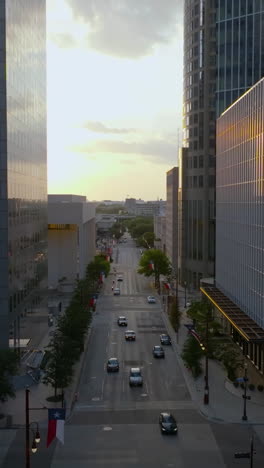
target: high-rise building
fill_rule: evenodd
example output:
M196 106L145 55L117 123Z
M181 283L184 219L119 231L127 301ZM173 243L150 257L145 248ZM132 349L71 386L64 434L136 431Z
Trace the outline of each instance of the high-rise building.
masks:
M216 188L216 268L215 281L213 285L205 284L201 289L203 293L211 302L221 321L222 327L240 347L244 355L259 370L263 378L264 368L264 247L263 241L264 227L264 185L263 181L264 169L263 147L264 135L264 77L242 96L221 115L217 121Z
M217 26L217 85L216 89L217 109L217 117L232 103L264 75L264 2L260 0L219 0L216 22Z
M0 137L0 262L0 348L6 348L9 344L9 330L12 329L15 347L20 337L20 317L25 314L39 302L41 290L47 286L47 171L46 128L46 0L28 0L26 1L0 1L1 34L0 41L1 62L0 73L0 84L1 88L0 101L1 128Z
M166 253L171 263L173 268L176 275L178 274L178 191L179 171L177 166L173 168L167 172L166 183L167 192L166 211Z
M199 287L199 278L214 276L215 242L215 119L232 103L264 75L264 43L263 39L264 23L264 2L260 0L185 0L184 13L184 111L183 120L184 134L183 145L187 150L182 161L183 174L182 189L181 225L180 280L185 281L191 287Z
M180 264L179 281L187 283L187 286L197 288L202 277L214 275L214 240L215 234L214 207L215 177L215 97L216 75L216 14L215 1L209 0L185 0L184 9L184 66L183 145L185 149L182 153L182 175L180 200L181 198L181 205L180 209L181 217L179 224L181 228L180 237Z

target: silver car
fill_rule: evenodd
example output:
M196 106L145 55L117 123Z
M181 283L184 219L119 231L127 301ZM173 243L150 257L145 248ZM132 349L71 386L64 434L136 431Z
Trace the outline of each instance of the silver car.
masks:
M140 368L131 368L130 370L129 381L129 385L132 386L142 386L143 384L143 380Z

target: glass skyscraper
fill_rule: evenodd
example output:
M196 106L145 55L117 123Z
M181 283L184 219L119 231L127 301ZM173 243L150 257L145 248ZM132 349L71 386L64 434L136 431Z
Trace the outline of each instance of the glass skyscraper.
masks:
M184 9L184 91L183 114L183 148L181 164L182 168L181 193L179 197L181 204L179 211L181 218L179 222L180 229L179 238L180 251L179 256L179 282L186 282L188 287L198 288L200 278L214 275L214 257L215 253L214 236L215 227L214 222L215 164L215 97L216 75L216 15L215 2L210 0L185 0Z
M10 0L0 2L0 15L1 25L0 48L1 65L0 72L0 240L0 348L7 348L10 329L16 346L20 336L20 317L30 311L40 300L41 291L47 287L47 158L46 135L46 0Z
M214 276L215 248L215 126L216 118L232 103L264 75L264 0L185 0L184 7L184 59L183 146L185 150L182 159L181 204L179 225L181 229L179 242L180 248L179 256L180 273L180 282L186 281L188 286L197 288L201 277Z
M217 15L217 67L218 71L216 96L217 102L217 117L232 103L264 75L264 0L219 0Z

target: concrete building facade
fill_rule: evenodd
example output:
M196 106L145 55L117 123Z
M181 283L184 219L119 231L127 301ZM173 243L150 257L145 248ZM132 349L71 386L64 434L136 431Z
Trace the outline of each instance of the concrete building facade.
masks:
M95 206L95 204L86 202L86 197L78 196L48 195L48 244L49 248L48 263L48 277L49 287L56 288L63 278L67 283L74 284L76 280L84 278L87 266L94 258L96 250Z
M171 263L173 268L176 275L178 274L178 207L179 171L178 167L175 167L166 173L166 189L167 193L166 210L166 253Z
M47 156L46 131L46 0L27 0L26 2L0 1L1 34L0 39L1 62L0 73L1 92L0 97L1 130L0 135L0 273L0 348L7 348L9 344L9 330L14 339L14 347L19 346L20 334L20 318L40 303L42 293L47 287Z

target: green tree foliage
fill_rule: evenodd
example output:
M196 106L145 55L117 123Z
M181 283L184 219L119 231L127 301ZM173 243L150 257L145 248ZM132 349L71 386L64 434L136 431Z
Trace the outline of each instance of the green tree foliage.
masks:
M110 264L105 258L105 256L101 255L96 255L94 261L89 264L86 271L86 278L89 282L93 282L97 283L99 279L101 271L102 273L103 271L107 277L110 271Z
M151 217L137 217L133 219L126 221L126 225L132 237L137 240L138 239L142 237L146 232L154 233L154 229L153 218Z
M184 361L187 368L189 368L195 378L197 378L202 372L202 367L200 361L202 357L203 353L203 352L199 344L192 335L189 335L184 345L183 350L181 355L183 360Z
M182 314L179 308L178 301L176 296L168 296L171 298L169 303L168 306L168 310L170 322L173 328L177 333L178 331L180 326L181 316Z
M109 205L101 204L96 207L96 213L109 214L125 214L126 212L126 210L124 208L124 206L118 204L116 205Z
M67 388L70 383L71 383L73 375L73 367L74 361L77 356L77 350L73 346L74 342L61 334L57 333L51 341L47 351L49 359L46 368L45 375L43 379L43 384L50 385L54 390L54 394L56 398L57 395L57 390Z
M125 227L123 223L117 222L111 227L110 232L110 234L116 238L114 239L118 239L117 240L121 238L125 231Z
M147 277L154 276L155 280L155 284L158 289L160 288L160 275L168 276L171 266L168 258L161 250L155 249L149 249L144 252L140 259L138 273L143 275ZM149 267L152 262L154 265L154 271Z
M0 401L3 402L7 401L8 398L15 398L15 394L12 383L11 377L16 374L18 368L19 362L19 356L15 351L7 349L9 350L0 350Z
M140 247L148 248L152 248L154 247L154 243L155 237L154 232L145 232L142 236L137 239L137 245Z

